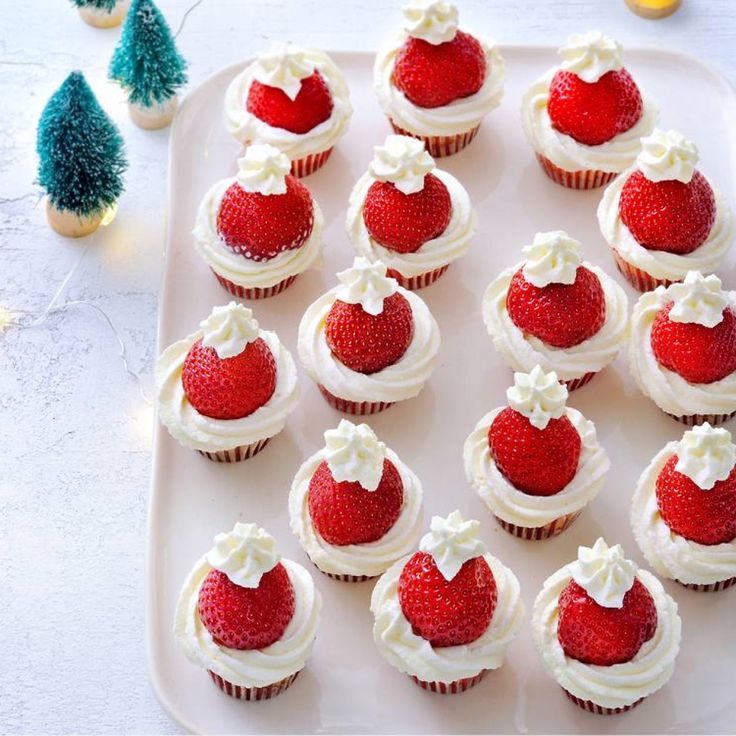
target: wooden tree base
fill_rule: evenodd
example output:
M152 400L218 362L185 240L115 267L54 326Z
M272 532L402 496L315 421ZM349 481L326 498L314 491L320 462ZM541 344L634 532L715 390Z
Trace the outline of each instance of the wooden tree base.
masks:
M147 107L133 103L128 104L129 115L132 121L139 127L146 130L155 130L163 128L170 124L176 112L178 104L178 97L175 95L162 104L157 104Z
M99 226L103 218L103 214L98 214L88 217L81 217L70 210L58 210L47 199L46 206L46 212L49 225L58 233L62 236L76 238L88 235L95 231Z
M99 28L111 28L120 25L124 19L130 5L130 0L118 0L114 8L109 12L91 7L87 7L83 6L78 8L79 15L85 22L94 27Z
M664 18L672 14L678 10L682 4L682 0L676 0L657 2L653 2L650 0L626 0L626 4L633 12L642 17L649 19L659 19Z

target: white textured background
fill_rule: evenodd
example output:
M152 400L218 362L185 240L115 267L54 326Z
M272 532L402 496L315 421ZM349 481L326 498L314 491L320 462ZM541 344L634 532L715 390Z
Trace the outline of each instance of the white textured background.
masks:
M178 733L178 729L159 708L147 682L143 629L143 580L147 490L150 471L151 381L165 212L167 132L142 133L128 121L122 96L105 79L106 66L120 31L88 28L64 0L3 0L0 18L0 308L31 313L19 317L26 327L9 327L0 338L0 733ZM119 124L127 144L130 165L117 221L82 241L66 241L48 229L35 185L35 124L50 94L73 68L83 70L106 109ZM192 87L217 69L261 50L272 39L287 39L328 49L374 49L384 34L399 22L400 0L204 0L189 14L177 42L188 62ZM569 32L596 27L628 45L659 45L689 52L712 64L731 80L736 80L736 3L732 0L686 0L683 9L668 21L639 20L618 0L459 0L463 24L490 32L499 42L559 43ZM161 8L176 31L194 0L159 0ZM86 302L43 315L53 299L56 306L79 300ZM119 337L127 354L131 374L120 356Z

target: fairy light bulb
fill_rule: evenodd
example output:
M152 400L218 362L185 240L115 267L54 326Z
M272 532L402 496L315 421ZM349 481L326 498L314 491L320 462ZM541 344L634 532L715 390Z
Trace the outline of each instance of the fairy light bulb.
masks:
M117 204L115 203L106 209L100 222L100 226L107 226L113 222L117 214Z

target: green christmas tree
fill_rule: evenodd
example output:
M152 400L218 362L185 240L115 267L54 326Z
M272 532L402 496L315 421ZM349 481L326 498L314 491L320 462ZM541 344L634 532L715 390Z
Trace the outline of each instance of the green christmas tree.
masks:
M74 70L52 96L43 111L38 126L36 147L39 158L38 183L46 190L51 204L58 210L70 210L80 216L96 215L113 205L123 190L123 174L127 166L122 138L117 128L103 110L81 72Z
M77 8L86 7L109 12L112 11L116 4L117 0L71 0L72 4Z
M177 50L169 26L161 13L151 0L133 0L123 28L120 40L111 60L108 73L109 78L118 82L128 91L129 102L146 107L163 103L176 94L176 90L187 82L186 63Z

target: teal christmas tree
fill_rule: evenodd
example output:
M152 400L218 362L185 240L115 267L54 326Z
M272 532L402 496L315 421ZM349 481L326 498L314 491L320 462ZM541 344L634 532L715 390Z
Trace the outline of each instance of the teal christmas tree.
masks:
M39 120L36 146L39 159L38 182L48 194L48 211L51 224L61 232L52 216L56 214L70 220L84 221L91 228L83 232L62 232L69 235L84 234L95 229L106 210L113 206L123 190L123 174L127 166L123 142L118 130L101 107L81 72L73 71L49 100Z
M79 8L80 7L89 7L104 11L111 12L119 0L71 0L72 4Z

